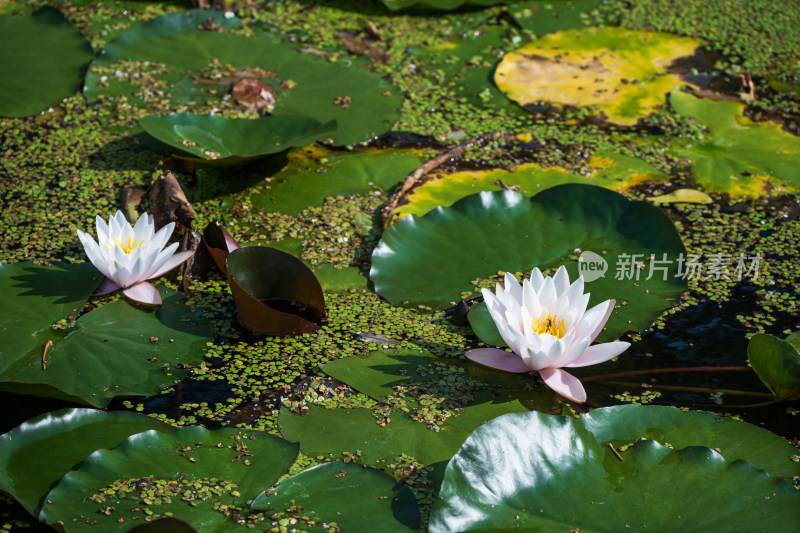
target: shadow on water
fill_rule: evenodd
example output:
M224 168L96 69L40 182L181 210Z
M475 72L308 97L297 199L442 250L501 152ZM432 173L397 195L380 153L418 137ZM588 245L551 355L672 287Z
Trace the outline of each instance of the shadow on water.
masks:
M643 331L640 339L615 362L571 371L579 378L631 371L700 367L747 367L747 334L753 332L735 317L752 313L755 287L739 286L732 291L729 301L722 303L705 300L676 314L667 320L663 329ZM613 397L627 392L631 395L640 396L648 390L661 393L652 403L700 409L735 415L759 426L789 438L800 438L800 426L796 418L786 413L788 404L772 403L772 396L752 370L739 371L690 372L664 374L646 373L600 381L587 382L586 386L590 399L605 405L621 403ZM776 314L776 325L766 328L766 332L778 336L784 328L797 329L800 325L794 316Z

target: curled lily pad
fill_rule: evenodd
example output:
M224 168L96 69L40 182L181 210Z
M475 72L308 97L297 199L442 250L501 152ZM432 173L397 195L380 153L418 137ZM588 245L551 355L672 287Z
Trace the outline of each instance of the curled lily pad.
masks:
M0 489L13 497L33 516L37 516L46 495L57 481L97 449L114 447L131 435L149 430L171 431L172 427L144 415L122 412L105 412L92 409L66 409L40 416L26 422L0 437Z
M695 178L707 191L726 192L733 196L757 197L772 192L791 192L800 190L800 167L797 163L800 152L800 138L785 131L776 123L756 123L744 116L745 105L738 102L710 101L675 89L670 96L670 103L679 115L691 118L709 129L709 133L699 140L676 140L672 153L689 161Z
M223 531L237 529L239 519L246 522L247 502L285 473L297 455L297 446L277 437L260 432L248 432L232 429L210 430L197 426L181 428L169 433L149 431L128 437L113 449L97 449L75 470L66 474L48 494L38 518L51 525L59 524L64 531L127 531L134 525L166 516L173 516L187 523L199 531Z
M548 532L576 530L609 531L641 530L730 531L791 531L800 518L800 495L789 482L774 477L745 460L761 461L761 444L772 452L777 445L788 451L788 444L779 437L740 422L716 425L712 413L693 414L672 409L644 406L624 406L618 416L612 408L597 410L578 419L533 412L500 416L474 431L448 465L438 502L429 525L432 532L501 530L511 524L516 528ZM640 428L635 432L626 424L616 432L614 422L625 417ZM743 443L748 451L744 454L729 451ZM678 431L673 419L686 418ZM676 442L695 441L684 446ZM675 450L669 444L675 438Z
M46 5L32 14L0 18L0 68L0 115L14 117L33 115L59 103L63 98L73 95L81 86L86 65L91 61L93 54L90 44L59 10Z
M319 282L312 271L300 260L289 254L273 248L250 246L236 250L227 257L228 279L241 321L247 327L257 332L274 336L295 335L316 331L325 315L324 295Z
M44 266L22 263L0 266L0 287L6 298L0 320L0 388L10 391L68 400L103 408L115 396L150 395L183 379L186 371L177 365L202 361L204 344L211 335L211 327L200 321L199 314L185 306L182 295L160 288L163 304L160 308L148 311L136 308L124 301L117 301L93 310L75 319L88 296L103 276L88 264Z
M548 189L530 198L513 191L484 192L466 197L449 207L436 209L421 217L407 216L388 227L373 254L370 276L378 293L392 302L443 308L459 300L462 292L473 289L472 282L502 271L512 272L566 265L571 279L576 279L579 271L579 254L591 252L605 269L589 282L589 274L583 271L591 297L589 306L614 298L618 305L599 340L604 341L630 330L643 330L678 298L687 283L677 274L678 260L685 251L675 227L659 209L645 202L631 201L619 194L601 187L578 184L565 184Z
M795 332L784 340L779 339L769 334L756 334L750 340L748 346L748 361L760 379L779 400L791 400L800 398L800 333Z
M181 113L162 116L151 115L141 118L139 123L146 132L159 140L180 151L179 156L196 161L222 163L236 163L283 151L292 147L308 144L330 137L337 129L336 121L332 120L324 124L314 119L298 116L271 116L255 119L236 119L213 115L196 115L188 113Z
M336 523L336 529L344 531L373 531L378 523L380 531L389 533L417 531L419 526L419 510L413 494L407 487L403 487L391 476L373 468L338 461L317 466L284 480L273 489L259 494L252 503L252 509L269 512L274 518L295 519L298 527Z
M324 125L335 119L339 128L329 136L335 144L353 144L368 140L389 130L397 120L402 99L400 91L377 74L359 65L337 63L299 51L277 32L256 31L246 38L228 31L243 26L237 17L226 17L222 11L193 10L185 13L166 14L124 33L107 45L91 65L86 78L85 94L89 100L126 95L126 104L144 107L158 105L162 109L180 110L185 106L216 108L232 104L220 100L220 95L229 91L241 79L255 79L271 86L275 92L275 105L271 116L311 117ZM144 73L139 77L127 74L138 70Z
M690 58L702 44L692 39L663 33L636 31L613 27L570 30L547 35L526 45L517 51L505 54L495 73L495 82L502 92L522 106L537 105L543 102L550 105L580 107L597 106L599 112L610 122L621 125L632 125L665 103L664 95L687 81L677 75L667 73L667 69L678 60Z
M222 273L227 273L226 263L228 255L241 247L225 228L221 226L216 222L212 222L207 225L203 233L203 240L207 249L213 260Z

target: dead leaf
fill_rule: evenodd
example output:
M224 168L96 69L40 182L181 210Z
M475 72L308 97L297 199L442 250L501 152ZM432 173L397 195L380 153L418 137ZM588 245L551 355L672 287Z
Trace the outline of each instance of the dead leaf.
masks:
M258 113L262 116L274 109L276 100L276 94L274 89L269 85L261 81L250 78L242 78L233 85L231 92L233 98L250 111L254 111Z
M705 204L712 203L713 201L712 197L701 191L693 189L678 189L667 194L659 196L651 196L646 198L648 201L662 203L696 203Z

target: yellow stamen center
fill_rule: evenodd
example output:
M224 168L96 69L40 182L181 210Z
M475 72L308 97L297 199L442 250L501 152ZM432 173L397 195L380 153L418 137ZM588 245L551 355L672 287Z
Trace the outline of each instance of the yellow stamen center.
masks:
M560 339L565 335L565 327L564 318L559 321L548 312L547 317L540 317L531 322L531 327L534 332L538 334L548 333Z
M127 241L123 241L119 238L115 239L111 245L110 243L109 249L113 249L113 246L118 246L122 249L124 253L129 254L136 248L140 247L144 244L144 240L140 241L136 241L131 236Z

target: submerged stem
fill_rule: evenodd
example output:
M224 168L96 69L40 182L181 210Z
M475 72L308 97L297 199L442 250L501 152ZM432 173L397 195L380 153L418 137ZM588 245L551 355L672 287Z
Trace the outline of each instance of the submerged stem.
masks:
M640 387L644 385L646 389L663 390L685 392L712 393L721 393L731 395L759 397L773 397L769 393L754 391L746 391L730 389L680 386L660 385L651 385L633 382L609 381L606 384L625 387Z

